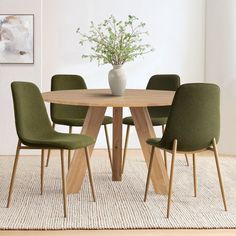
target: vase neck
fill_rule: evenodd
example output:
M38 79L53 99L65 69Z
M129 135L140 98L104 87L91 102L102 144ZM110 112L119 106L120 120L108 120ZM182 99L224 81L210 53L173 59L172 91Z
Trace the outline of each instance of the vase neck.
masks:
M122 68L122 65L113 65L113 69L118 69Z

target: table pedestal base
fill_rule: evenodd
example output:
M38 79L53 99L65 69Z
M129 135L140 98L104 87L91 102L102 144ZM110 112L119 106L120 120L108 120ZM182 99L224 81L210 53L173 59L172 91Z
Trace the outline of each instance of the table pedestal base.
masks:
M148 111L146 107L131 107L130 109L135 125L146 163L149 165L150 154L151 152L151 148L146 142L147 138L155 137L155 134ZM122 107L113 107L113 156L112 179L114 181L121 181L122 177L121 171L122 155ZM75 193L79 192L87 169L85 155L83 148L75 151L67 176L67 190L68 194ZM163 194L167 194L168 192L169 181L167 173L162 156L160 150L156 148L154 154L153 164L153 168L151 173L151 177L154 188L156 193ZM81 133L88 135L96 139L101 125L104 118L106 107L90 107L87 114L84 125L82 129ZM94 146L94 145L89 147L89 155L91 156Z
M120 108L114 107L113 110L113 153L113 157L112 176L112 180L115 181L121 181L122 179L121 167L122 159L122 113L123 109L122 107Z

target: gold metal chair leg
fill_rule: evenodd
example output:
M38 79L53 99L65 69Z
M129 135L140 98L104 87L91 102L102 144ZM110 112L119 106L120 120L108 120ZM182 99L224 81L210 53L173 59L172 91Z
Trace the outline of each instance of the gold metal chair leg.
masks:
M62 180L62 184L63 198L64 212L64 216L66 219L67 215L67 195L66 184L65 175L64 160L64 151L65 150L61 149L61 164Z
M167 166L167 154L165 150L164 151L164 160L166 171L168 167ZM162 136L164 133L165 127L166 126L162 125Z
M48 167L49 163L50 156L51 152L51 149L48 149L48 152L46 164L45 166ZM55 129L55 123L52 124L53 129Z
M144 201L145 203L147 199L147 195L150 182L151 172L152 167L153 159L154 154L155 146L152 146L151 154L149 164L148 172L147 176L146 185L144 197Z
M71 150L68 150L68 169L69 169L71 161ZM69 134L72 134L72 126L69 126Z
M213 140L213 147L215 159L215 161L217 169L218 177L220 185L221 192L224 206L225 211L227 211L227 207L226 202L224 191L223 183L220 170L219 162L219 158L218 153L217 146L215 138Z
M194 189L194 197L198 196L197 195L197 187L196 172L196 160L195 159L196 155L197 154L193 153L193 175Z
M167 212L167 218L169 218L171 204L172 188L173 179L174 171L174 165L175 159L177 148L177 140L175 139L173 144L172 157L171 168L170 177L169 188L168 197Z
M123 175L124 169L126 158L127 149L129 136L130 126L131 125L127 125L127 128L126 135L124 148L122 162L122 171L121 169L122 173Z
M9 208L11 200L11 199L13 188L15 178L17 166L19 157L21 143L22 142L18 141L16 152L14 164L13 168L13 172L12 173L10 185L8 199L7 204L7 208Z
M88 171L89 177L89 179L91 187L93 199L94 202L96 202L96 197L94 187L92 175L91 170L90 164L88 151L88 147L85 147L86 160L87 164Z
M107 128L107 127L105 124L104 127L105 133L107 146L108 154L109 158L111 167L112 169L112 158L110 146L108 133Z
M189 163L187 154L185 154L185 158L187 166L189 166Z
M44 179L44 151L46 150L42 149L41 152L41 196L43 193Z

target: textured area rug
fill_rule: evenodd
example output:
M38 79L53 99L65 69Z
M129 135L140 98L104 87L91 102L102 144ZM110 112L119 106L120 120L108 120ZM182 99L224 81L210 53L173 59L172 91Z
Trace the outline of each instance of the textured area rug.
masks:
M0 157L0 229L31 229L35 230L52 229L117 229L198 228L236 228L236 158L220 158L220 161L228 206L228 212L224 211L213 157L198 157L196 161L197 169L197 198L193 197L192 161L187 168L184 158L178 157L176 161L173 191L173 200L170 218L166 218L167 197L155 194L151 185L146 204L143 200L147 170L145 162L141 155L134 157L128 157L122 182L112 182L108 156L100 156L92 157L91 161L97 197L97 202L93 203L92 199L87 174L80 193L68 196L68 219L63 219L63 205L61 189L60 158L55 157L51 158L49 167L45 169L45 189L44 194L40 196L40 157L20 157L16 178L11 207L7 210L6 203L14 157Z

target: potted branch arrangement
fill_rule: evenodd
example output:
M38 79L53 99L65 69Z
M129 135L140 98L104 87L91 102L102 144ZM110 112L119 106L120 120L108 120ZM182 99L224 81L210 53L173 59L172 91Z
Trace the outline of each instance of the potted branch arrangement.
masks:
M127 62L132 61L137 57L148 53L154 50L149 44L143 43L143 36L148 34L148 32L144 30L145 26L145 22L139 22L139 19L137 17L129 15L127 20L124 21L118 20L112 15L107 19L106 19L101 23L95 26L94 22L91 22L90 29L88 34L81 33L80 27L76 32L79 33L81 38L79 42L82 46L86 43L91 43L91 53L86 55L82 55L82 58L87 58L91 61L96 60L98 61L98 65L106 64L110 64L114 67L109 72L108 77L112 95L120 96L124 93L127 79L123 68L123 64Z

